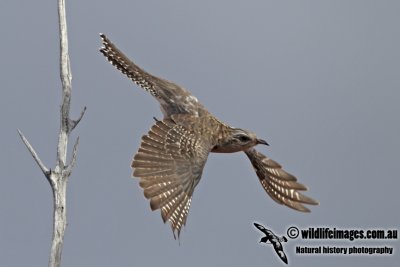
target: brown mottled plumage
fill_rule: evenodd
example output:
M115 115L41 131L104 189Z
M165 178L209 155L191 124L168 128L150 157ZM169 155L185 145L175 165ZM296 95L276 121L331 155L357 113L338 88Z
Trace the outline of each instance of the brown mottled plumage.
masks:
M226 153L244 151L249 158L263 187L270 197L278 203L283 204L298 211L309 212L309 209L302 204L315 205L319 203L297 191L308 189L297 181L294 176L284 171L279 164L252 148L258 144L267 144L264 140L260 139L252 132L224 124L207 111L203 105L185 88L147 73L127 58L105 35L101 34L103 45L100 51L108 60L113 65L134 82L147 91L159 101L164 117L162 121L157 120L148 133L142 137L141 145L132 162L133 176L138 177L140 181L139 185L143 188L145 197L150 200L152 210L160 209L163 220L170 222L174 235L179 234L186 221L195 187L199 183L209 152Z

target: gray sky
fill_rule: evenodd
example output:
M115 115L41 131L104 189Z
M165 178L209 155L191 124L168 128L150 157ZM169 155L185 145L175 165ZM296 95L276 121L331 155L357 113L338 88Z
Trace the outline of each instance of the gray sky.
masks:
M84 104L88 107L86 115L71 137L81 136L78 161L68 186L68 224L63 255L63 266L265 266L282 264L271 248L257 244L262 234L251 224L258 221L279 235L286 235L286 229L293 224L301 228L320 226L344 228L398 228L400 224L398 191L399 187L400 113L400 3L396 1L154 1L67 1L70 48L73 78L72 116L77 117ZM0 25L2 58L0 65L2 88L0 103L1 136L0 141L0 266L47 266L52 226L52 197L49 185L19 139L16 129L21 129L49 167L54 167L59 120L60 88L58 61L58 37L56 1L1 0L0 5ZM321 202L310 214L303 214L277 204L266 195L244 154L211 154L193 200L186 227L182 232L180 245L174 240L169 226L163 224L159 212L152 212L136 180L131 178L130 162L140 143L140 138L153 124L152 116L162 117L157 102L115 70L98 51L100 44L99 32L106 33L121 49L147 71L185 86L220 119L234 126L252 130L272 145L260 150L280 163L311 189L306 193ZM344 242L322 241L307 242L296 239L283 244L290 264L298 266L395 266L400 260L399 241ZM349 246L354 245L370 246L387 245L395 248L395 256L301 256L294 253L295 245Z

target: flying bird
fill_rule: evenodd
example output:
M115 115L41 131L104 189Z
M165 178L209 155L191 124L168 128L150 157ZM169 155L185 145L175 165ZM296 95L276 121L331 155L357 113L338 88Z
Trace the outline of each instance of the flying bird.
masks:
M265 234L265 237L261 238L260 243L266 243L271 242L268 244L272 244L276 252L281 260L287 264L288 264L288 260L283 250L283 246L282 246L281 242L286 242L288 241L286 237L285 236L281 237L276 236L272 231L259 224L255 223L254 222L255 227L261 231Z
M142 137L140 148L134 157L131 166L133 170L133 176L139 178L139 185L144 191L144 196L150 200L150 206L152 210L160 209L164 223L169 221L175 238L175 232L179 236L182 228L186 223L187 218L194 191L201 178L203 170L210 152L219 153L230 153L243 151L249 159L263 187L268 195L277 202L299 211L306 212L311 211L302 204L318 205L317 201L298 192L308 189L297 181L296 177L284 171L281 165L254 149L257 144L268 145L266 141L257 137L255 133L244 129L232 127L222 122L214 116L185 88L169 81L155 76L140 68L119 50L104 34L100 34L103 45L100 50L107 60L136 84L151 94L159 103L164 116L162 120L156 120L149 132Z

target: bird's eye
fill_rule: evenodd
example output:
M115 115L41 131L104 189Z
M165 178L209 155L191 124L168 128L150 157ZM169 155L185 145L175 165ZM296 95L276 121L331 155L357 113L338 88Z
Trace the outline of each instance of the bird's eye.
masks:
M237 138L242 142L246 142L250 141L250 138L248 136L244 135L241 135Z

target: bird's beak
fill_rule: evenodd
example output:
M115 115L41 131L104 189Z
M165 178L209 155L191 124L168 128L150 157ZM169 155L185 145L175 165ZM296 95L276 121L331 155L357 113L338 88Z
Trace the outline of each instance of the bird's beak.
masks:
M257 144L261 144L269 146L269 145L265 140L261 139L257 139Z

